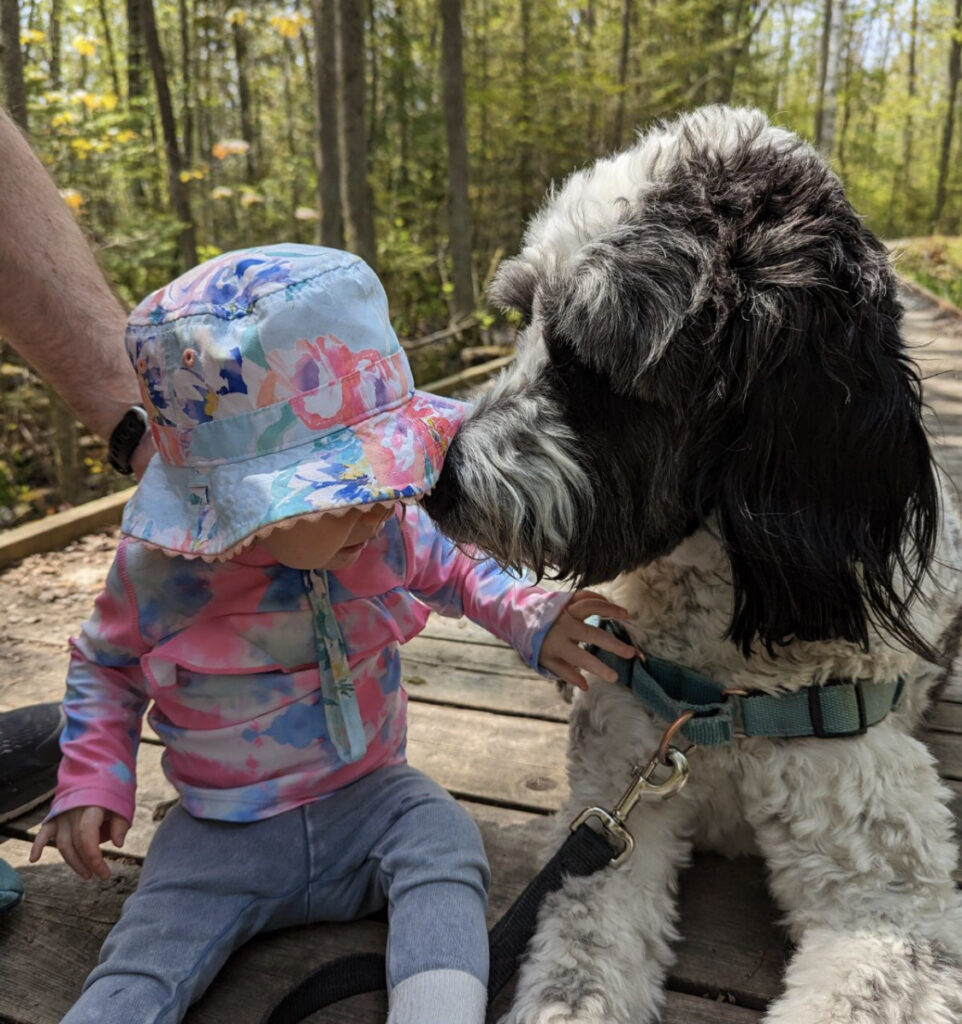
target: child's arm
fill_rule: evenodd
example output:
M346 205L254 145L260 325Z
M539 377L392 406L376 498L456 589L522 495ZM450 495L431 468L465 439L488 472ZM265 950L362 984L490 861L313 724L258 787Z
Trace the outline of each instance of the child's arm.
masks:
M31 852L31 860L37 860L44 844L53 837L68 864L86 879L94 872L105 878L109 874L96 843L109 839L119 846L133 817L135 785L135 758L147 696L139 659L148 649L137 625L137 605L125 571L126 543L122 543L108 576L106 587L95 603L94 613L71 643L71 658L63 707L67 721L60 741L63 753L53 805Z
M531 667L582 688L586 685L580 669L590 671L605 679L614 680L617 675L579 645L588 642L622 656L630 657L637 652L608 632L585 624L582 619L594 614L612 618L627 618L626 610L589 591L549 591L527 583L481 555L459 549L436 529L425 512L418 507L405 509L403 534L408 548L407 589L437 612L452 616L464 615L514 647Z

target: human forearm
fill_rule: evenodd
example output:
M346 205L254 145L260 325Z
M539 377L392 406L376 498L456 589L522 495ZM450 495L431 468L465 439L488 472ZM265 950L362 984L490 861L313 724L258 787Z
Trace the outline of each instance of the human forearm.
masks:
M140 401L136 379L122 344L126 313L107 283L87 243L50 177L5 112L0 112L0 333L51 385L90 429L107 438L128 407Z

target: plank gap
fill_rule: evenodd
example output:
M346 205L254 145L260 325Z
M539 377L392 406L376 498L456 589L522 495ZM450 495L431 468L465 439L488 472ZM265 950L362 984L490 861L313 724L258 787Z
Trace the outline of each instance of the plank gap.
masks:
M768 1005L768 1001L743 991L738 991L727 988L722 989L709 986L705 984L678 977L669 973L666 985L667 989L678 993L697 997L709 1002L722 1005L732 1005L758 1011L765 1011Z
M408 702L414 704L440 706L454 710L483 711L491 715L508 718L522 718L528 720L539 721L562 724L567 724L568 718L547 713L494 707L480 708L476 705L440 698L433 698L421 696L408 690Z

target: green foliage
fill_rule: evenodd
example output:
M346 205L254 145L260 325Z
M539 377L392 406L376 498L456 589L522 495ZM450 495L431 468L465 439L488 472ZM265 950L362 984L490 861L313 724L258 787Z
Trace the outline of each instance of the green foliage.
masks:
M814 132L825 0L632 0L625 78L620 77L624 0L463 0L464 72L475 278L480 291L500 257L518 250L525 223L553 182L633 139L635 131L703 103L722 102L759 106L778 122L810 138ZM309 0L154 0L200 260L231 248L288 240L314 242L317 232L314 77L317 58ZM50 32L51 0L20 3L30 122L34 144L95 247L109 278L129 304L183 271L157 104L149 66L143 63L144 97L129 97L126 0L78 0L60 5L62 50L57 81ZM447 223L448 176L440 67L440 18L437 0L368 0L366 10L366 123L379 264L399 336L410 339L442 329L450 319L452 278ZM848 0L843 26L833 163L868 225L885 237L926 235L930 230L945 115L953 0L918 0L918 25L912 29L913 0ZM932 250L906 256L902 268L958 302L956 243L939 239ZM962 231L962 131L957 130L951 155L946 208L940 229ZM13 460L9 443L0 456L0 508L37 483ZM418 353L419 380L459 369L457 341ZM482 301L477 316L481 341L504 324ZM181 10L186 12L187 50L181 35ZM43 421L35 410L27 433Z
M931 291L958 306L962 306L962 237L930 236L900 240L897 244L897 266L900 272L917 281Z
M709 101L755 104L804 135L813 132L824 0L789 0L776 4L736 0L683 0L631 3L626 82L619 82L623 0L463 0L464 64L476 270L482 275L497 251L511 252L547 187L658 119ZM208 0L155 0L200 252L286 239L313 241L316 231L313 76L316 59L309 5ZM50 0L22 5L27 81L35 142L59 185L70 196L120 292L132 302L178 271L177 224L169 213L168 186L157 107L146 65L147 97L128 101L125 0L82 0L63 7L61 82L51 78ZM402 335L434 329L447 320L446 147L441 100L439 15L436 0L370 0L367 28L367 110L370 176L374 192L379 255ZM912 4L907 0L849 0L844 30L834 161L861 213L882 234L918 234L929 226L946 97L945 69L952 14L949 0L919 0L914 86L908 76ZM946 223L953 228L962 218L962 178L953 170ZM250 153L232 145L243 138L241 82L251 98ZM188 14L189 62L184 63L179 14L182 1ZM625 116L621 140L615 138L616 112L623 101ZM100 12L106 11L112 52Z

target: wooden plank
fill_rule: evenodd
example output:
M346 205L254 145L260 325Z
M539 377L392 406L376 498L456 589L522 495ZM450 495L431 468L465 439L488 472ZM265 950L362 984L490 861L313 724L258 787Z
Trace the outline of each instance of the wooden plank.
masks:
M457 641L418 637L402 648L402 679L412 702L427 701L475 709L527 715L559 722L567 721L570 706L563 698L556 683L528 669L512 650L502 647L461 643Z
M136 884L138 866L130 863L113 863L111 882L82 883L60 862L54 850L47 850L39 865L26 865L27 844L11 840L2 846L2 855L22 871L28 891L26 903L8 919L10 929L0 933L0 1013L28 1024L59 1020L77 991L123 901ZM674 975L687 992L726 993L747 992L746 998L759 1004L776 992L786 943L771 923L772 910L758 883L762 876L760 865L748 872L749 884L719 887L715 858L699 858L682 879L682 932L710 930L715 936L715 946L686 937L680 946ZM256 939L234 956L210 991L186 1018L189 1024L224 1024L228 1021L257 1019L273 998L317 964L350 952L382 950L385 930L379 923L367 921L348 925L318 925L286 930ZM489 919L500 917L541 864L547 828L543 817L480 805L466 805L479 823L491 858L493 882ZM671 1000L676 1008L665 1020L692 1020L741 1022L756 1019L753 1014L713 999L693 1001L690 995ZM348 1004L317 1017L318 1021L375 1021L384 1005L376 998ZM70 945L70 955L64 958L60 942ZM746 861L732 872L744 874ZM755 922L749 929L742 927L748 918Z
M956 674L948 679L938 694L939 702L945 702L957 704L962 703L962 675ZM962 472L958 478L962 479Z
M478 672L487 675L499 675L516 678L520 675L535 674L514 650L503 645L497 646L417 637L402 648L403 653L419 663L439 669L446 669L449 664L453 663L464 669Z
M427 704L412 704L409 719L408 756L411 763L433 777L451 791L466 798L540 812L556 810L568 793L565 762L567 729L563 724ZM161 747L157 743L143 742L138 759L138 789L135 819L124 851L142 857L155 827L155 815L176 795L160 768ZM930 732L923 737L939 760L944 778L962 782L962 757L962 743L956 735ZM0 828L3 832L24 837L34 835L47 809L43 806Z
M668 1001L663 1018L663 1024L752 1024L761 1020L763 1014L757 1011L731 1005L721 1000L710 998L701 998L691 995L669 992Z
M421 704L410 708L407 752L410 763L432 777L455 794L469 798L541 813L558 808L568 792L565 769L566 725L521 718ZM142 858L156 827L155 815L176 795L160 768L161 747L157 743L143 742L138 755L138 788L135 815L123 852ZM2 833L33 839L47 810L46 805L0 827Z
M949 701L939 700L928 708L925 715L925 724L927 731L934 731L955 734L962 734L962 704Z
M951 734L935 732L925 732L920 735L921 739L937 759L940 776L946 779L962 780L962 743L957 736Z
M61 548L73 540L101 527L115 525L120 522L124 506L133 494L136 488L129 488L123 491L115 493L7 531L0 531L0 566L25 558L34 553Z
M567 727L560 723L537 721L470 710L456 710L428 704L420 704L410 710L408 734L408 756L409 762L458 795L528 810L555 810L568 793L565 765Z

